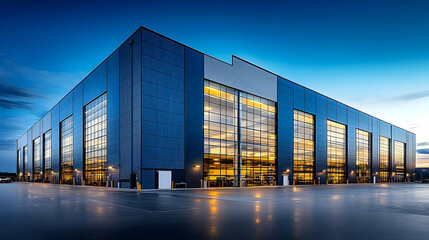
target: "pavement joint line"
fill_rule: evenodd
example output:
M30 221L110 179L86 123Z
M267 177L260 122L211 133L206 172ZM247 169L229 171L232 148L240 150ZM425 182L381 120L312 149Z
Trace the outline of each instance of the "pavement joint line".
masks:
M134 210L148 213L153 213L153 211L142 209L130 207L117 204L110 203L101 201L99 200L89 199L89 201L97 202L108 205L120 207Z

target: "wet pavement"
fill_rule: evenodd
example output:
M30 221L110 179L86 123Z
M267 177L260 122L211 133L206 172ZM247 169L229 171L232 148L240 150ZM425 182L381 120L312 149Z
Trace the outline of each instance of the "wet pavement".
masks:
M97 187L79 187L45 184L14 183L0 185L0 239L236 239L358 239L362 240L367 239L427 239L429 235L429 184L353 184L345 185L220 189L169 190L131 191L118 191Z

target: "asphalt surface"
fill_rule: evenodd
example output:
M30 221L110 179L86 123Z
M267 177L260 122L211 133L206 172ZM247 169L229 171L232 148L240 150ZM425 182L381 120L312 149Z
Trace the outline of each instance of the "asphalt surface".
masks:
M238 239L357 239L361 240L370 239L427 239L429 235L429 184L362 184L284 187L268 187L229 189L163 190L140 191L120 191L97 187L77 187L60 185L20 183L0 184L0 239Z

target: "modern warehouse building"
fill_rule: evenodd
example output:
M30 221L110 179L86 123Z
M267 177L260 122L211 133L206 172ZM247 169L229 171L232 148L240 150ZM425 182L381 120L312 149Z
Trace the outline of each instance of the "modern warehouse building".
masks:
M79 184L128 188L169 188L173 186L200 187L237 187L294 184L326 184L388 182L404 182L414 180L416 157L416 141L415 134L376 118L279 76L234 56L231 64L218 60L145 28L141 26L115 51L73 89L42 118L16 141L17 159L17 171L20 181L66 184Z

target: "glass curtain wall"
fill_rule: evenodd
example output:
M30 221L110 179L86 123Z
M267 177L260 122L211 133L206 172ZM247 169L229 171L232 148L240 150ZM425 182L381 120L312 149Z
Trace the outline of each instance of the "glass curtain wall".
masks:
M24 160L23 158L24 166L24 173L23 173L25 181L29 181L29 176L30 178L29 174L30 174L28 171L28 156L27 145L23 147L23 156Z
M239 143L238 142L238 91L209 81L205 81L204 92L204 178L208 183L208 187L217 187L238 186L239 183L238 174L239 155L238 150Z
M395 141L395 146L394 144L395 150L395 158L396 172L394 178L396 182L402 182L404 181L405 167L405 144L401 142L397 141Z
M106 94L104 94L85 106L84 118L85 136L85 165L84 169L85 179L85 185L91 185L102 186L106 185L107 177L107 101Z
M44 181L45 182L51 183L52 173L52 163L51 159L52 157L52 153L51 151L52 147L51 130L48 130L43 136L44 140L43 143L43 159L44 165L43 163L44 169L43 173Z
M315 132L314 116L310 114L300 111L294 109L294 158L293 179L296 184L313 184L314 180L315 164L314 138Z
M380 136L380 182L389 182L390 176L390 139Z
M346 150L347 139L346 132L346 126L329 120L327 120L327 177L328 183L346 183L346 173L347 169L346 162L347 157Z
M276 112L275 103L271 101L249 94L240 92L240 124L241 142L241 157L242 161L241 168L241 179L245 186L255 186L276 185Z
M356 167L357 183L370 183L371 179L371 159L372 161L371 154L371 133L358 129L356 129Z
M40 182L42 181L41 174L42 174L41 169L41 148L40 137L37 137L37 138L33 140L33 181L36 182Z
M65 184L73 184L73 116L70 116L61 122L60 129L61 136L60 161L60 183Z
M234 89L209 81L205 81L204 92L204 180L212 187L267 185L274 185L276 180L276 114L275 103L249 94L241 93Z

